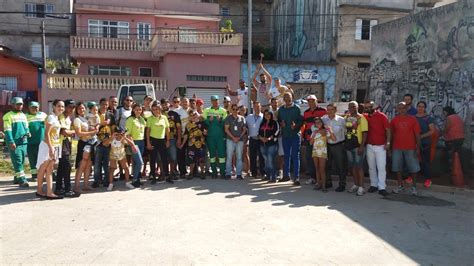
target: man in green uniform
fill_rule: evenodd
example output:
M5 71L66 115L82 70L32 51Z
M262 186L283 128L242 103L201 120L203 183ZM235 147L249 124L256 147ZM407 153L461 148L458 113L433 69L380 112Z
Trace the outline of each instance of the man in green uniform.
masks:
M25 158L27 151L27 141L30 134L28 128L28 124L26 116L22 111L23 107L23 99L19 97L15 97L10 101L14 109L3 116L4 126L6 138L6 143L9 148L11 160L15 171L14 184L19 184L20 187L29 187L25 176L24 167Z
M45 127L45 120L47 116L46 113L39 111L39 103L34 101L29 103L29 107L27 115L26 115L28 123L28 128L31 135L28 139L27 152L31 170L32 178L36 179L37 175L37 171L36 166L39 146L44 137Z
M221 177L225 179L225 140L224 125L224 121L227 115L227 111L223 108L218 106L219 97L215 95L211 97L212 106L208 108L204 109L202 116L205 123L208 129L207 140L207 145L209 150L210 156L209 160L211 165L212 173L212 178L217 178L217 163L219 166Z

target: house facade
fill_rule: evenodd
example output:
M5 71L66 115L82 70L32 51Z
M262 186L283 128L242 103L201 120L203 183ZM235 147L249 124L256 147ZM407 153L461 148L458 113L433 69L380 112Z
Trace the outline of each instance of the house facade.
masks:
M50 94L67 96L73 94L80 99L87 97L95 100L115 94L120 84L133 83L153 83L157 92L157 98L167 98L178 93L176 87L186 87L186 96L205 94L214 91L218 94L225 91L226 83L238 83L240 68L240 57L242 53L242 35L238 33L219 33L220 18L209 16L209 14L219 14L219 4L187 0L142 0L138 1L96 0L76 0L74 4L75 28L70 38L70 56L80 63L79 75L52 75L48 77L47 87L51 89ZM78 93L82 89L85 93Z

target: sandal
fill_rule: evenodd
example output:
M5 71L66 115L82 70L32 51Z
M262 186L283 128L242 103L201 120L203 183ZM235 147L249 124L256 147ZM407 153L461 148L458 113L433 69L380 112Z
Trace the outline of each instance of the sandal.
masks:
M89 186L87 186L83 188L83 191L92 191L92 188Z
M41 198L46 198L47 196L43 194L41 194L37 192L35 192L36 197Z
M47 196L46 194L46 199L51 200L63 199L63 196L53 195L55 196Z
M322 188L322 186L318 184L317 183L314 187L314 190L321 190Z

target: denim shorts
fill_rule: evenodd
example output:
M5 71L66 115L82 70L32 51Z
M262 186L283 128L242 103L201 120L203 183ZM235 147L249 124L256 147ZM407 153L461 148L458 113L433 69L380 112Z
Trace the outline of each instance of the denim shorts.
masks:
M355 148L351 150L346 150L347 158L349 167L363 167L363 165L365 157L365 149L363 149L363 152L360 156L357 151L358 149L359 148Z
M170 147L168 149L168 154L170 161L174 163L177 162L177 152L176 139L170 139Z
M392 171L395 172L402 172L404 169L404 165L405 163L407 169L411 174L416 173L420 171L420 165L415 150L398 150L394 149L392 152Z

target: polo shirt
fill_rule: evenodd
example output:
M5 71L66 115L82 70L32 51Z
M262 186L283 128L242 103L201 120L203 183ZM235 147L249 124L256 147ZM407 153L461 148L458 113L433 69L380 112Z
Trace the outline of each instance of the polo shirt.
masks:
M377 110L371 115L366 113L364 115L368 122L367 144L376 145L385 145L387 140L386 135L386 129L390 128L387 116L383 113Z
M229 127L229 130L232 136L237 137L238 137L243 134L244 129L246 126L246 121L244 117L239 115L237 115L237 117L232 116L234 115L230 115L226 117L224 125ZM230 139L229 135L225 136L229 139ZM239 139L243 141L243 136Z
M159 117L153 116L152 116L147 119L146 126L148 128L150 128L150 137L157 139L165 139L166 135L166 128L169 128L169 123L168 118L164 115L160 115Z
M418 123L415 117L410 115L398 115L390 122L390 126L392 131L393 145L392 144L393 149L402 150L416 150L416 137L420 132L420 128Z
M258 114L260 115L252 114L251 114L246 117L246 121L248 129L248 133L249 137L254 138L258 137L260 125L263 120L263 114L261 113Z

